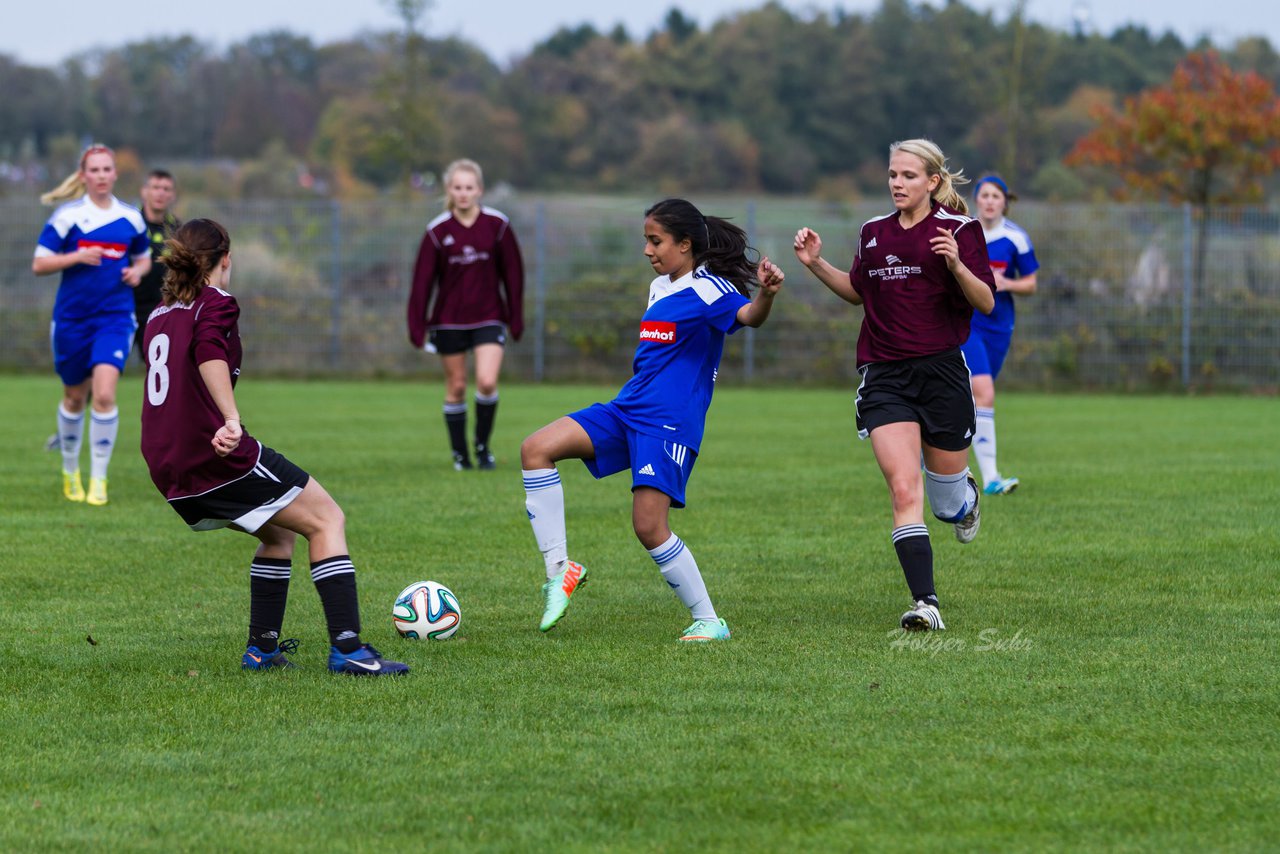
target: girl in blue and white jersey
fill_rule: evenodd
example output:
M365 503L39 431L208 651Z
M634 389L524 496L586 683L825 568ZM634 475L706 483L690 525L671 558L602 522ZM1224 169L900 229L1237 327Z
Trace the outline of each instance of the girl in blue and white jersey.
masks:
M989 495L1009 494L1020 484L1018 478L1001 476L997 463L995 420L994 415L995 381L1007 356L1015 323L1014 295L1026 297L1035 293L1038 264L1030 238L1023 229L1006 218L1009 203L1016 199L999 175L989 174L977 179L974 195L978 216L983 228L991 267L996 284L995 309L988 315L975 311L972 318L970 338L962 347L971 375L971 383L976 409L976 426L973 447L984 483L984 492Z
M685 507L685 489L699 451L725 337L744 326L759 327L766 321L785 276L766 256L752 264L745 232L723 219L704 215L692 204L682 199L667 199L646 210L644 226L645 255L657 276L651 283L633 364L634 373L612 402L596 404L556 420L525 439L521 448L527 512L546 566L545 606L540 629L546 633L563 617L572 596L588 577L586 567L568 559L563 490L555 462L580 458L597 479L630 469L632 476L633 530L694 620L678 639L691 642L729 639L729 629L714 609L693 554L669 527L669 509ZM751 277L760 283L754 297L748 298Z
M55 368L65 388L57 416L58 440L62 452L64 497L72 501L101 505L107 504L107 470L118 432L117 384L135 334L134 290L152 265L146 227L140 211L119 201L112 193L117 177L114 153L107 147L95 144L82 153L78 170L54 190L41 196L42 203L60 205L42 228L31 267L36 276L61 274L50 330ZM89 493L84 492L79 467L85 406L92 399L90 428L91 472Z

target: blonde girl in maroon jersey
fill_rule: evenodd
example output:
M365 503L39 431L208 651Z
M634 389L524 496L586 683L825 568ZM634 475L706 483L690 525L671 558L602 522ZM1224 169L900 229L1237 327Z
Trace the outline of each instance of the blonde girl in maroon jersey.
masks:
M457 471L473 468L467 444L467 351L473 351L476 412L474 442L476 465L481 469L495 468L491 439L498 401L498 384L507 332L517 341L523 333L523 262L513 229L504 213L483 205L484 183L481 168L475 161L460 158L445 169L446 211L429 223L418 252L407 313L410 340L414 347L439 354L445 377L444 417Z
M994 308L994 285L980 223L966 216L967 206L955 186L964 181L962 174L950 170L943 152L928 139L913 139L891 145L887 179L894 211L863 224L852 269L847 274L822 258L822 238L810 228L800 228L793 241L797 258L839 298L865 309L856 354L862 379L855 406L859 437L871 439L872 449L890 491L893 517L892 540L915 604L900 619L904 630L944 629L934 585L932 549L923 516L925 495L936 518L954 523L956 538L971 543L979 528L979 490L967 467L969 445L975 429L975 413L968 371L959 347L967 339L973 309L988 313Z

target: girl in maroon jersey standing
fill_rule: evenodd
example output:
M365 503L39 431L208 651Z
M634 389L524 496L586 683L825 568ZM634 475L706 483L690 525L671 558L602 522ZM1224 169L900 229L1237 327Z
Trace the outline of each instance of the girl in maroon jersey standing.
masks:
M156 487L194 531L228 527L255 536L260 542L250 566L251 592L249 638L241 666L255 670L293 666L285 654L296 648L297 641L280 641L296 537L299 533L308 541L311 575L323 604L330 638L329 670L354 675L391 675L409 671L407 665L382 659L377 650L361 641L354 566L348 554L343 512L319 482L271 448L261 444L243 428L234 392L242 362L238 303L228 291L231 267L230 240L225 228L210 219L199 219L183 224L166 244L166 276L161 289L163 304L152 312L143 335L147 372L142 414L141 449Z
M967 340L973 309L989 314L993 310L995 288L981 224L967 216L967 205L955 187L966 180L949 170L944 153L930 140L914 139L892 144L887 178L895 211L863 224L852 268L847 274L822 258L820 234L805 226L793 239L797 258L837 296L865 310L857 345L857 365L862 378L856 402L856 422L860 438L868 438L891 494L893 521L892 540L915 604L901 616L901 626L909 630L943 630L933 578L933 554L923 513L926 494L935 517L954 524L958 541L971 543L979 529L979 489L967 466L970 443L976 427L969 373L959 346Z
M476 465L481 469L492 469L496 465L490 442L498 401L498 384L507 332L517 341L523 332L523 263L515 235L505 214L481 204L484 188L481 167L472 160L460 159L445 169L446 211L429 223L417 255L407 313L409 337L414 347L440 354L445 378L444 416L450 439L456 471L473 468L467 448L466 353L474 350L476 420L474 438Z

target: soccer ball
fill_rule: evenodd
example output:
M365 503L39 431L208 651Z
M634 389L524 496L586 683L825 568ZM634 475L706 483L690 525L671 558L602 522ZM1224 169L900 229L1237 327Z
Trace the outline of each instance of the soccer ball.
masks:
M443 640L454 636L460 626L461 613L457 598L450 589L434 581L420 581L408 586L397 596L393 608L393 621L396 629L402 637L413 639L426 638Z

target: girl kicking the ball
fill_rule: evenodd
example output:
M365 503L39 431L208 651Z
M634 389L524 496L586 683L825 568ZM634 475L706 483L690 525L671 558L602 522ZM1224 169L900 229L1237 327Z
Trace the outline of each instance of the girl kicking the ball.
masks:
M312 577L324 607L331 646L327 665L331 671L363 676L393 675L409 671L405 664L383 659L375 648L361 641L355 570L347 550L343 512L322 486L296 465L250 436L243 428L233 390L241 368L242 348L238 330L239 306L228 290L231 267L230 240L225 228L210 219L197 219L182 225L168 242L162 304L151 313L143 337L148 372L143 403L141 448L155 485L193 531L227 527L253 535L261 540L250 566L251 598L249 636L241 666L252 671L293 666L285 654L296 648L296 641L279 642L297 534L308 539Z
M693 554L669 526L669 509L685 507L685 489L698 453L725 337L743 326L759 327L765 322L785 277L766 257L752 264L745 232L723 219L704 215L688 201L668 198L644 212L644 253L657 275L649 287L648 307L641 321L632 377L610 403L598 403L558 419L523 440L521 452L527 512L546 566L545 607L539 629L549 632L565 614L571 598L589 576L585 566L568 559L563 490L555 463L565 459L581 459L597 479L628 469L632 470L633 529L672 589L691 613L694 622L678 639L685 642L727 640L731 632L714 609ZM749 300L747 281L756 277L760 287Z

